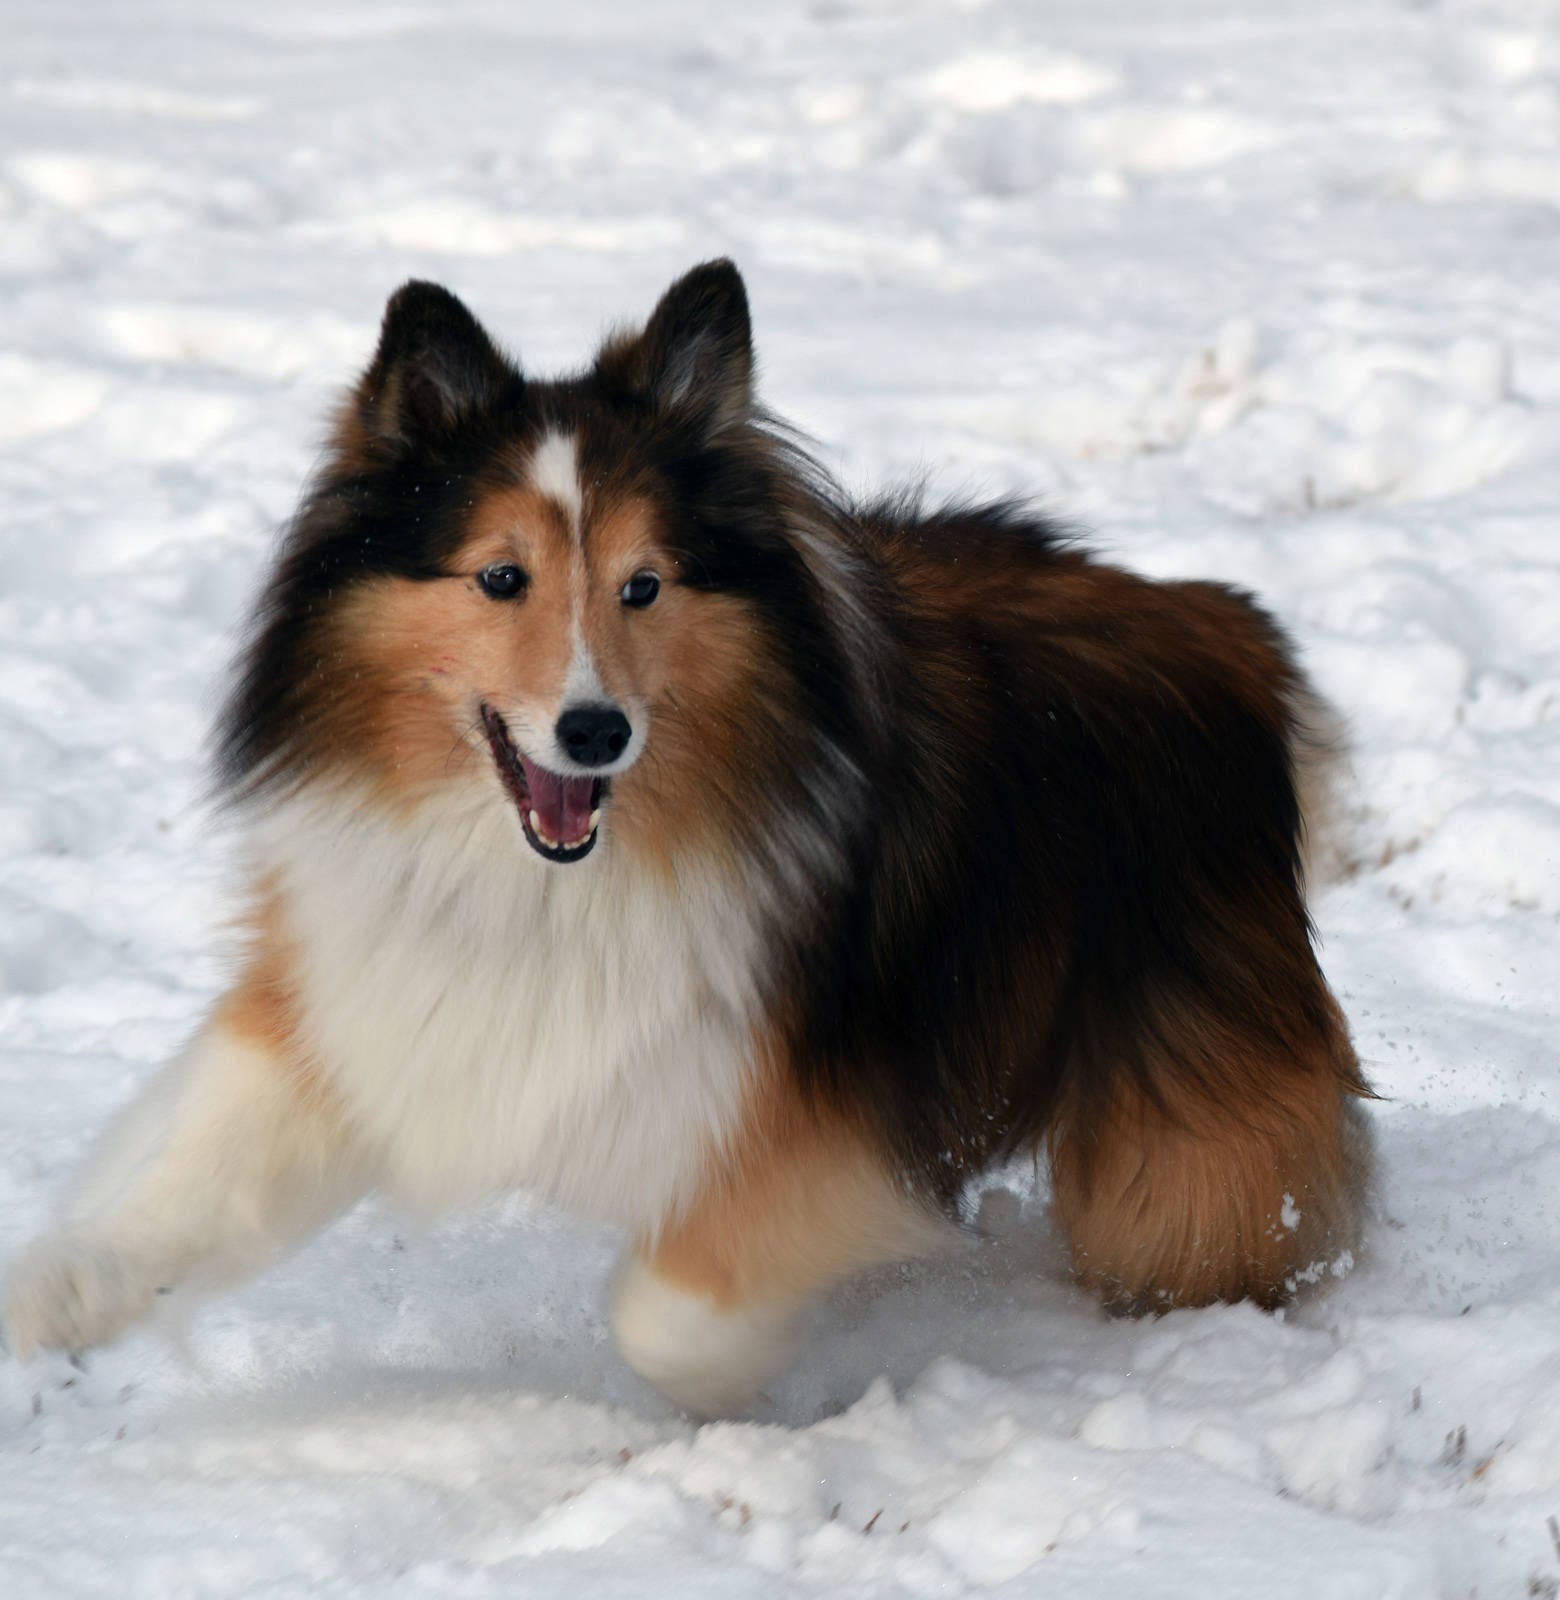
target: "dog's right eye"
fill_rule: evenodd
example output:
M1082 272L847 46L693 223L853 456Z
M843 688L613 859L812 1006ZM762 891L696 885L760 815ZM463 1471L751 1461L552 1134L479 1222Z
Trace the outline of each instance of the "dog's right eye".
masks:
M521 594L526 587L527 577L523 569L511 562L484 568L478 575L478 584L489 597L496 599L512 599Z

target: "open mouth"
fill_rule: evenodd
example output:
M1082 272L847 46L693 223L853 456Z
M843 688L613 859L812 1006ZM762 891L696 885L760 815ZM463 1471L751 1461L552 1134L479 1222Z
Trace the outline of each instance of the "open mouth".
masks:
M526 839L539 856L552 863L572 863L585 859L596 843L609 779L561 776L534 763L515 745L501 716L485 701L481 707L482 722L500 779L517 810Z

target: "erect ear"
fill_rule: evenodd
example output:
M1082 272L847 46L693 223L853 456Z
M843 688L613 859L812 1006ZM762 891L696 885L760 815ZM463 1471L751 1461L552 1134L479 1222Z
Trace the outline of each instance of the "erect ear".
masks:
M603 351L597 366L602 375L645 397L660 416L707 439L748 419L752 405L753 358L748 300L741 274L728 258L702 263L674 283L664 294L637 340L616 340Z
M434 283L412 280L396 291L387 304L378 349L355 394L359 420L372 439L405 449L436 445L470 420L494 408L517 391L522 381L519 372L498 350L480 324L459 298Z

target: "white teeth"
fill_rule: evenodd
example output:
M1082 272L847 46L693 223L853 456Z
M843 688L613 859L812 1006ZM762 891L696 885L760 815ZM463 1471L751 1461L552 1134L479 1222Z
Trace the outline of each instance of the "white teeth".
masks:
M591 813L587 833L581 838L572 842L561 842L555 839L544 829L538 812L534 808L528 811L528 820L532 833L545 848L572 853L582 849L591 842L599 825L601 813L599 808Z

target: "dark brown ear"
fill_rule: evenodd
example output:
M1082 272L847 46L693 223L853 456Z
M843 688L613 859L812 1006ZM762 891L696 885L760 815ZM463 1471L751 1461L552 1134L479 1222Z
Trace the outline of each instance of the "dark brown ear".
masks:
M357 390L355 400L361 426L374 442L411 451L436 446L473 419L498 407L517 393L522 383L518 370L500 353L475 317L457 297L434 283L413 280L399 288L387 304L378 349Z
M602 351L597 370L608 381L646 398L659 416L708 440L748 419L752 410L753 355L748 301L742 277L731 260L721 258L695 267L666 290L639 338L616 340Z

